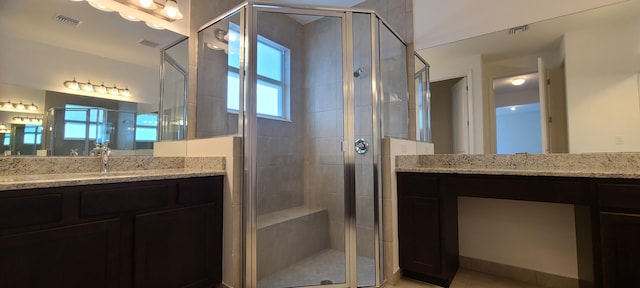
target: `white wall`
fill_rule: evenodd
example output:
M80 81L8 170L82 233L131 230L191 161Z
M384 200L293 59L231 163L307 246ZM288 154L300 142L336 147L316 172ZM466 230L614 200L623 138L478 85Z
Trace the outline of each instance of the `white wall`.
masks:
M459 217L458 221L459 229L459 254L463 256L529 269L572 278L578 278L577 265L577 251L576 244L574 214L572 205L562 204L508 200L459 197L458 201Z
M488 33L493 32L573 13L606 5L625 1L623 0L526 0L522 1L502 0L487 0L483 1L471 0L444 1L438 0L414 0L414 38L415 50L419 50Z
M535 103L517 107L515 111L511 111L509 107L503 107L496 110L496 116L497 154L503 154L527 153L534 154L542 154L541 126L540 117L540 107L539 103Z
M640 89L639 85L640 59L640 16L634 19L621 21L618 23L580 31L570 32L565 35L567 108L570 153L601 152L640 152Z
M420 55L426 60L429 61L430 67L429 71L430 75L430 81L433 82L462 77L471 77L468 79L469 93L471 93L473 109L471 112L471 127L473 131L472 140L472 153L476 153L480 154L485 153L485 137L483 137L485 129L485 120L483 119L485 103L483 95L483 87L482 83L483 79L482 59L480 55L474 55L463 58L448 59L436 56L432 57L429 53L433 51L421 51ZM434 53L440 53L439 50Z
M128 87L133 94L131 98L108 96L101 97L115 100L159 104L159 70L128 63L120 62L111 59L27 40L0 35L0 60L3 70L0 74L0 83L5 83L32 88L67 93L94 96L96 94L70 90L63 86L64 81L71 80L75 77L78 82L86 82L91 80L93 84L100 84L104 81L105 86L111 86L115 84L120 88ZM19 55L30 55L25 57Z

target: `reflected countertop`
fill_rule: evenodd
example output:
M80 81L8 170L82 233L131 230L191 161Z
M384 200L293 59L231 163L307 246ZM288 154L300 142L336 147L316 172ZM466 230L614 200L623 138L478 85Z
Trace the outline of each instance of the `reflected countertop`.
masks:
M433 155L412 155L396 157L396 172L438 173L451 174L509 175L522 176L542 176L565 177L640 179L640 153L586 153L582 154L545 154L503 155L490 154L486 155L439 154Z
M2 172L0 176L0 191L27 189L98 184L131 182L198 177L225 175L225 157L137 157L113 157L110 166L110 171L106 173L99 172L100 163L98 159L90 157L65 157L61 158L49 157L41 158L37 157L27 158L0 158L0 167Z

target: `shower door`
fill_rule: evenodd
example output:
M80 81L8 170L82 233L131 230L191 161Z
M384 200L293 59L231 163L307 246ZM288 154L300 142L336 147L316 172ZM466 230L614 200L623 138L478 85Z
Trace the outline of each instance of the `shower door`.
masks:
M376 142L373 128L372 73L371 23L372 15L368 13L357 14L342 11L263 7L257 6L249 23L248 44L248 81L255 85L248 85L247 117L245 164L248 168L249 210L247 214L250 221L247 231L247 286L260 288L314 286L345 287L367 286L376 284L376 250L379 244L374 239L378 234L374 224L376 202L374 164ZM353 32L354 26L359 26L366 31L364 36ZM354 51L365 50L363 54L354 55ZM362 18L358 25L354 18ZM252 69L251 63L258 63ZM268 103L275 103L271 109Z

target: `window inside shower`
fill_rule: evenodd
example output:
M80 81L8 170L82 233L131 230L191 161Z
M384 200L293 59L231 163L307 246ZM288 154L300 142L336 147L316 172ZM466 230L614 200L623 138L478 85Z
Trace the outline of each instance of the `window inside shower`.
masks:
M257 54L257 112L259 117L283 120L290 120L289 97L290 49L280 44L261 35L258 35ZM228 76L227 107L229 112L234 113L238 112L240 103L238 95L239 95L240 80L239 73L240 58L239 29L238 25L231 23L227 38L229 42Z

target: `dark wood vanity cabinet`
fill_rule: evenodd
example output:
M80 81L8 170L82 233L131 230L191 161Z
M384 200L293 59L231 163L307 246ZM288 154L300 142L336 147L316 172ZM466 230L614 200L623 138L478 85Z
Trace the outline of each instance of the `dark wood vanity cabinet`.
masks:
M0 287L62 287L66 288L107 287L214 287L221 282L222 266L222 176L179 179L21 190L0 192Z
M599 183L597 187L599 199L600 213L603 278L604 287L640 287L640 182L622 181L620 182L611 182Z
M398 222L400 265L403 275L443 286L448 287L457 271L458 261L458 255L457 231L451 231L457 228L457 222L454 228L450 229L450 223L444 223L453 218L445 214L449 211L458 211L447 206L456 205L454 200L446 195L441 194L439 188L440 182L438 178L415 173L398 173ZM449 209L441 209L446 206Z

